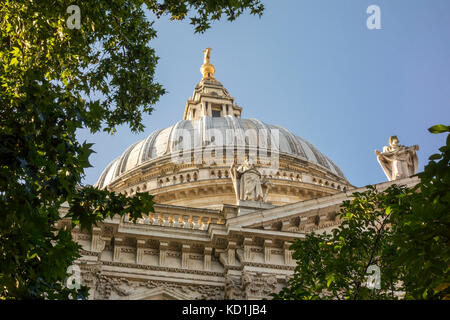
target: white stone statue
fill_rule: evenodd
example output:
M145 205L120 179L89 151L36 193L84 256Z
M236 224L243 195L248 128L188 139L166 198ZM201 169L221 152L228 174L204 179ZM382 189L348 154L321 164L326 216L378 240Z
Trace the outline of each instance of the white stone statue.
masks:
M231 176L233 183L237 199L240 200L259 201L263 201L267 197L263 194L262 185L262 178L260 173L249 161L248 156L246 156L243 164L236 167L235 163L233 163L230 169Z
M420 147L416 145L408 147L398 144L399 142L397 136L391 136L389 139L389 146L383 146L383 152L376 151L377 159L390 182L391 181L409 177L417 173L418 167L418 158L416 152Z

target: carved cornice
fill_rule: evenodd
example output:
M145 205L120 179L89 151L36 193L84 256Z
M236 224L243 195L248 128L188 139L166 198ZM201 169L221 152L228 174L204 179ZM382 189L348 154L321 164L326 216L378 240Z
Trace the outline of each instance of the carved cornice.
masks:
M100 261L103 265L119 267L128 268L140 269L160 271L179 273L197 274L199 275L212 276L223 277L223 272L218 272L201 270L191 269L186 269L164 266L148 265L132 263L127 263L108 261Z
M294 270L296 266L282 265L266 263L247 262L243 262L242 265L241 270L245 266L258 267L268 269L288 270Z

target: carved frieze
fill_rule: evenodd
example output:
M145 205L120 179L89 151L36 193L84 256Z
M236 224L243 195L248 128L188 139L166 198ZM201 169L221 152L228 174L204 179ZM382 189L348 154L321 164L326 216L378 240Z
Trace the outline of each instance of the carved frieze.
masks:
M259 298L268 297L270 293L274 293L277 288L277 279L275 275L264 275L260 273L253 275L249 273L244 272L242 279L242 283L245 293L245 299L254 298Z
M157 288L164 289L168 289L173 292L176 292L190 299L213 300L224 299L224 289L220 286L196 285L188 285L165 281L157 281L153 280L143 281L132 281L128 279L120 277L121 278L116 278L103 275L97 275L98 282L97 280L96 290L97 298L104 299L109 299L114 295L120 299L122 297L128 297L135 293L139 289L153 289ZM145 296L145 290L143 295Z
M240 300L245 298L244 296L244 292L243 287L239 280L235 279L231 276L230 275L226 275L225 280L225 299L230 300Z

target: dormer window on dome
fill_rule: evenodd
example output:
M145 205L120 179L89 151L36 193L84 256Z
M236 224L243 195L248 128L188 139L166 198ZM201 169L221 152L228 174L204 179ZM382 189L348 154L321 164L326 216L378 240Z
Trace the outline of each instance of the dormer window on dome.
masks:
M200 83L196 85L193 95L186 103L186 105L183 120L195 120L206 116L213 117L223 117L228 116L240 118L242 111L241 107L234 103L234 99L223 86L221 83L214 78L215 70L214 66L210 61L211 48L207 48L203 51L204 55L204 59L203 64L200 69L203 77Z

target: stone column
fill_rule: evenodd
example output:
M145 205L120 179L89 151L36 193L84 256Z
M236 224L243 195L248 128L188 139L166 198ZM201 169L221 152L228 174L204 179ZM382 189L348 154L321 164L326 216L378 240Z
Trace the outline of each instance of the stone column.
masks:
M207 116L212 116L211 106L210 106L208 102L204 102L204 110L205 110L204 114Z
M98 252L99 250L99 243L101 240L100 241L101 228L95 227L93 227L92 230L91 248L91 251Z
M236 242L234 241L230 241L228 242L227 253L227 261L228 265L234 265L235 263L235 256Z
M265 241L264 239L264 259L265 263L270 263L271 259L271 250L273 243L273 241L271 240L266 239Z
M160 241L159 260L159 264L160 266L164 266L166 263L166 258L168 246L168 242L166 242Z
M210 247L205 247L204 250L204 270L211 270L211 258L212 248Z
M143 260L144 250L145 240L142 240L138 239L137 242L136 259L136 263L138 264L142 264Z
M189 255L190 245L187 244L183 244L182 247L182 268L189 268Z
M113 261L118 261L120 260L121 246L123 242L123 239L121 238L114 238L114 252Z
M286 240L284 243L284 252L285 264L288 265L292 264L292 250L289 249L292 244L292 242L288 242Z
M251 250L252 238L250 238L246 237L243 242L244 250L244 260L246 261L250 261L251 259Z

